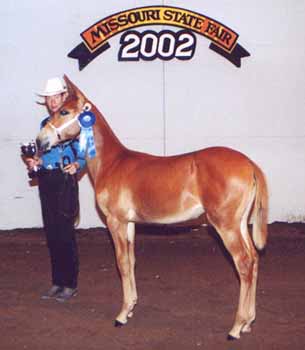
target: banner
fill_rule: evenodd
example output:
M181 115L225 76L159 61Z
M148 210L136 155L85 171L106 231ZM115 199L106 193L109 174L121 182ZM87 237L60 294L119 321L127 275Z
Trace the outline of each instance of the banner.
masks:
M226 58L237 67L241 67L241 58L246 57L251 55L237 43L239 35L234 31L216 20L190 10L176 7L166 6L149 6L126 10L109 16L97 22L81 33L83 41L68 54L68 57L78 59L79 63L79 69L81 70L100 54L110 48L109 39L118 34L136 28L145 26L160 25L179 27L183 29L200 35L211 40L210 49ZM170 40L172 38L168 37L166 39ZM151 37L147 39L155 39Z

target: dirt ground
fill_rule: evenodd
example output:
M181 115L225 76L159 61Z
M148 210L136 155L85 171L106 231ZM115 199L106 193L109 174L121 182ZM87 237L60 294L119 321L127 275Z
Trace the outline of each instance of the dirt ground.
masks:
M305 349L305 224L293 224L275 223L269 226L269 239L266 251L261 255L257 302L257 318L251 333L243 335L241 339L233 342L226 340L227 333L232 325L238 298L239 285L231 262L213 230L205 227L198 229L163 227L138 227L136 248L137 260L137 277L139 300L134 316L124 328L114 328L113 322L121 302L121 289L111 241L106 229L78 230L80 264L79 294L68 303L59 303L54 300L42 301L39 296L49 287L49 260L42 230L35 229L0 231L1 276L0 283L0 348L4 350L22 349L41 350L83 350L104 349L109 350L126 349L145 350L228 349L232 350L245 349L249 350L268 349Z

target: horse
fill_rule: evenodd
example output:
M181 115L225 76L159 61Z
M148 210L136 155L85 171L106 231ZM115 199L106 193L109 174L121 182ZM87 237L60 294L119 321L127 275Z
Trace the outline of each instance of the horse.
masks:
M256 317L256 291L258 272L258 251L264 248L267 240L268 192L265 176L260 167L242 153L226 147L212 147L184 154L171 156L157 156L128 149L120 141L112 130L102 114L98 109L65 74L64 79L67 86L69 95L61 109L53 114L37 136L37 143L40 150L45 151L61 142L78 137L81 132L79 116L89 110L96 118L92 131L95 148L95 157L87 157L87 167L94 187L96 202L106 219L106 224L113 240L117 265L121 279L123 299L121 309L113 324L118 327L125 325L134 314L134 309L138 301L135 273L135 223L168 224L179 223L198 218L204 213L210 224L215 228L232 258L239 278L240 286L239 300L233 326L228 334L228 339L239 339L242 333L251 331L251 325ZM252 239L248 231L248 224L252 217Z

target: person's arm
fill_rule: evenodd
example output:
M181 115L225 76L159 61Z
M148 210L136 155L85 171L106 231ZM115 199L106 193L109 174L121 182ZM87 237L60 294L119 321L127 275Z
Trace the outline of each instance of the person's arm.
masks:
M35 157L24 157L24 161L27 167L28 171L33 171L35 167L38 167L42 165L42 159L37 156L33 156ZM49 117L45 117L40 124L40 129L45 126L45 125L49 119Z
M34 170L35 167L38 167L42 165L42 160L38 157L35 156L34 158L25 158L24 160L27 166L27 168L30 172Z
M76 162L73 162L67 165L63 168L64 172L69 173L71 175L73 175L78 172L79 168L80 170L80 166L78 162L79 161L74 161Z
M71 175L73 175L84 168L86 164L86 161L83 154L80 151L79 146L79 142L78 140L74 140L71 144L71 146L75 155L75 161L71 163L64 167L64 171L70 174Z
M33 156L35 157L25 157L24 160L27 167L27 168L30 172L34 170L35 167L39 167L38 168L42 165L42 159L37 156ZM50 118L51 117L45 117L40 124L40 129L42 129L46 124Z

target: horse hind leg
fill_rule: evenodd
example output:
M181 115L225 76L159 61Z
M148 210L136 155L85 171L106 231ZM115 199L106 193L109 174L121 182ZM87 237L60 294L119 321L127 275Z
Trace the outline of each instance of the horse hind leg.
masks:
M234 338L239 338L241 333L251 332L251 325L255 319L256 315L256 287L257 281L258 261L258 257L256 251L245 247L241 248L243 249L239 249L239 253L235 254L233 258L240 280L240 292L239 303L237 312L234 324L232 329L229 333L229 339ZM243 242L241 242L241 246L243 246Z
M252 279L249 290L249 311L248 309L249 317L248 322L245 324L241 330L242 333L247 333L251 332L251 325L254 321L256 317L256 292L258 272L258 264L259 260L258 255L255 249L247 229L246 227L244 232L243 230L242 233L243 237L247 236L247 248L251 257L251 261L252 269L250 276L250 279L252 275Z
M250 326L255 317L255 308L253 294L255 292L255 288L253 288L254 278L254 273L255 258L250 250L249 251L241 235L239 228L234 229L236 230L225 230L217 229L223 241L226 248L232 257L240 280L240 290L238 306L233 326L229 333L228 338L231 339L240 339L240 333L244 331L250 330Z
M250 331L250 326L255 317L255 295L257 272L256 273L257 260L257 256L244 222L247 220L248 214L246 211L241 218L231 220L235 217L232 212L224 214L222 210L222 217L217 219L208 214L208 218L211 223L216 229L222 240L226 248L232 257L240 280L240 288L239 301L234 323L232 328L229 333L228 339L236 339L240 338L240 332ZM247 205L251 208L250 204Z
M251 260L251 265L252 267L250 277L252 276L252 280L250 285L249 294L249 320L244 326L241 331L244 333L251 331L251 325L256 317L256 292L258 272L258 264L259 260L258 255L248 231L248 218L250 214L255 196L255 189L254 189L246 209L241 220L240 229L242 237L246 245L246 248Z

